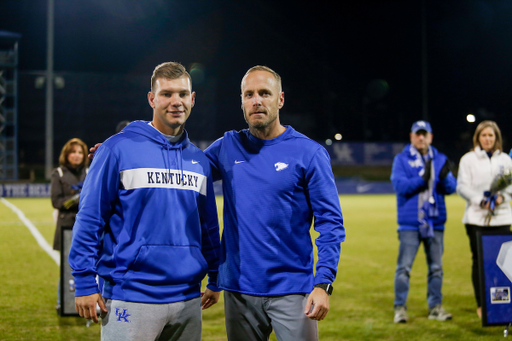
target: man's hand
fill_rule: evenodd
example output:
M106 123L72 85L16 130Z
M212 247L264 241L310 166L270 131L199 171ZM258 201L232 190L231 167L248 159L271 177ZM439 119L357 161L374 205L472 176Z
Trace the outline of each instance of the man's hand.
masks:
M204 293L201 294L201 302L202 308L203 310L208 308L217 303L219 299L220 295L220 290L219 292L213 291L207 288Z
M98 323L98 318L96 308L96 304L98 304L103 313L107 313L108 311L106 307L102 297L100 293L90 295L86 296L75 297L75 308L81 317L88 319L92 319L96 323Z
M93 159L94 155L94 154L102 143L98 143L93 146L95 147L91 147L89 150L90 154L88 154L88 158L91 160Z
M453 169L453 165L451 161L448 159L447 158L443 166L440 171L439 175L439 179L442 180L444 180L452 169Z
M431 176L431 169L432 159L429 159L426 163L425 161L424 169L424 173L422 176L423 180L428 184L429 181Z
M323 320L326 316L329 310L329 297L327 293L324 289L320 288L314 288L308 298L304 312L307 317L313 320L317 320L319 321Z

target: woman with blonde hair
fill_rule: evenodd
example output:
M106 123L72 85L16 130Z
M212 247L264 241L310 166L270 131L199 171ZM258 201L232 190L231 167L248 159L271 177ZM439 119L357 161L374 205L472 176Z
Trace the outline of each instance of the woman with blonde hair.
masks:
M477 314L481 319L482 298L478 269L477 235L478 231L487 231L508 232L512 223L512 210L509 203L512 198L511 186L493 196L489 195L491 184L496 176L512 170L512 159L502 151L502 139L500 129L494 121L482 121L477 127L473 137L473 148L460 159L457 183L457 193L466 200L466 207L462 221L465 225L467 234L469 238L472 257L472 279L477 306ZM491 217L490 222L487 217Z
M66 143L62 149L59 158L59 167L53 170L51 177L51 198L52 204L55 209L54 216L56 227L53 246L55 250L61 251L61 228L64 226L73 226L78 209L80 193L88 168L87 146L80 138L73 138ZM60 309L60 289L59 291L56 309Z

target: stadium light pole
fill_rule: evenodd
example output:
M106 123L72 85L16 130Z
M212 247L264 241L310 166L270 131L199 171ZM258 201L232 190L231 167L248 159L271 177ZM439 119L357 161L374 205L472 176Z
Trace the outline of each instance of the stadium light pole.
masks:
M426 8L426 0L422 0L421 5L421 38L422 70L422 116L423 120L427 121L429 120L428 109L428 69L427 46L427 24L426 15L427 17Z
M47 17L47 59L46 82L46 123L45 138L46 142L45 165L45 178L50 179L53 166L53 61L54 39L54 0L48 0Z

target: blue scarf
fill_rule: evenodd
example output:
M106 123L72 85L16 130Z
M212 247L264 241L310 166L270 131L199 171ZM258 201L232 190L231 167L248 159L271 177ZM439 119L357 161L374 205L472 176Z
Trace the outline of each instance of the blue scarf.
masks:
M438 217L439 213L436 201L437 194L436 191L435 170L433 156L433 149L429 146L428 152L424 159L423 157L415 147L411 145L410 152L415 159L417 164L421 164L419 171L419 175L422 176L425 171L425 160L431 159L431 170L427 188L418 194L418 214L419 230L421 238L430 238L434 237L434 231L433 224L434 218Z

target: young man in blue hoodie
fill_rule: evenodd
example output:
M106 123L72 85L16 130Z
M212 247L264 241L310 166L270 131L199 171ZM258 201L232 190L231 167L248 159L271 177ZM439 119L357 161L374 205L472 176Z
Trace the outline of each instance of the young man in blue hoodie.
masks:
M456 189L456 180L450 170L450 163L446 156L438 151L431 145L433 136L430 123L425 121L417 121L412 126L410 134L410 143L395 157L392 168L391 180L397 197L399 251L395 276L394 323L404 323L408 321L406 302L408 296L410 272L420 244L423 242L428 264L428 280L427 299L429 310L428 318L440 321L449 320L453 317L442 308L442 292L441 292L443 276L442 263L442 257L444 246L444 225L446 221L446 207L444 199L445 195L454 193Z
M98 321L96 310L97 303L102 311L102 340L201 340L201 307L205 309L216 303L220 294L217 282L220 248L219 229L209 161L203 152L190 143L184 127L194 104L195 94L192 90L190 76L181 64L169 62L157 66L152 77L148 101L153 110L153 121L133 121L122 132L111 137L97 150L82 191L79 211L73 230L73 238L69 259L76 285L76 308L80 316ZM200 298L201 281L207 273L210 279L205 292ZM104 281L103 294L99 292L95 279L98 274Z
M322 146L296 131L290 126L280 125L279 110L285 105L280 76L268 67L257 66L248 70L241 83L242 110L249 128L238 132L230 131L211 145L205 152L211 161L214 180L222 179L224 198L224 222L221 263L219 270L219 288L224 289L226 328L229 341L267 340L273 329L278 340L310 341L319 339L317 321L324 319L329 309L329 298L336 275L342 241L345 237L341 208L328 153ZM316 243L318 250L318 260L314 274L314 259L310 228L314 218L314 229L319 233Z

